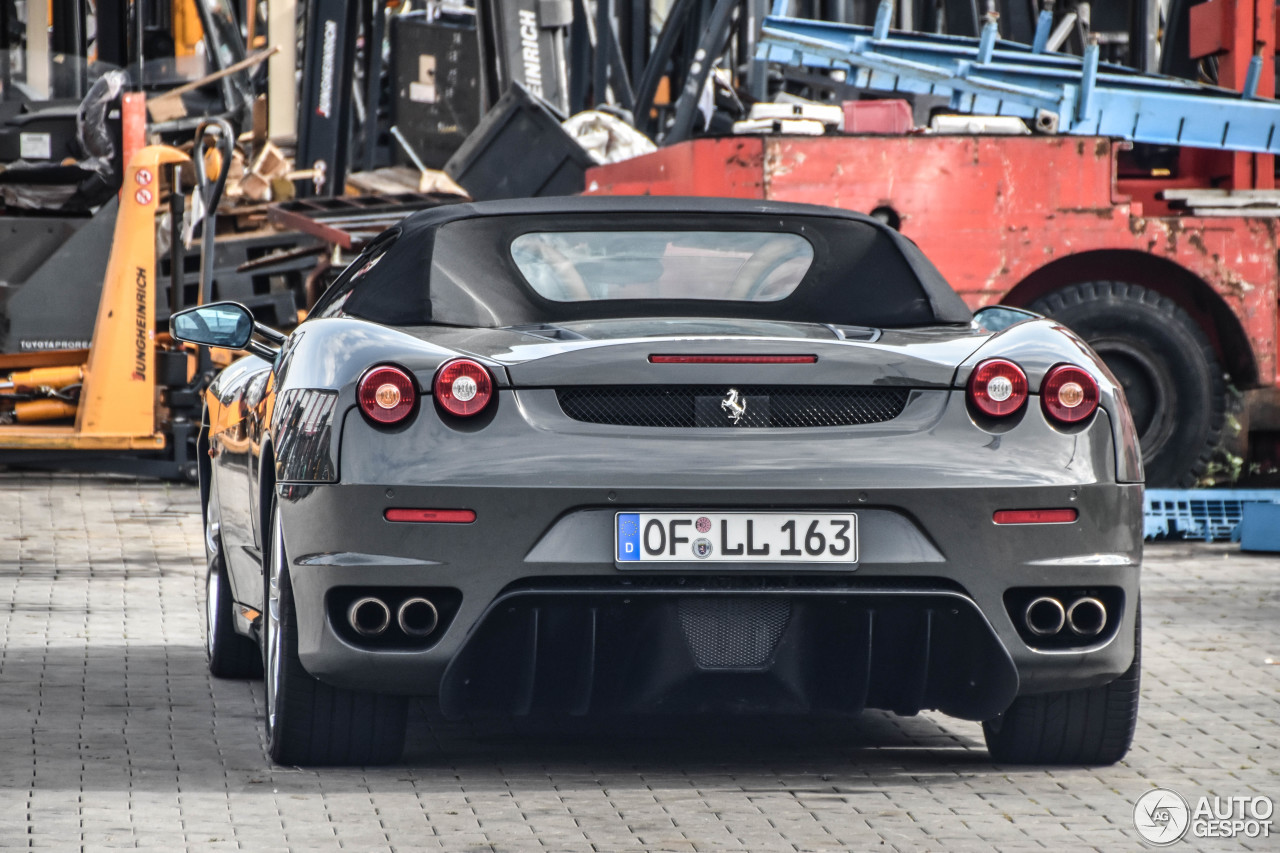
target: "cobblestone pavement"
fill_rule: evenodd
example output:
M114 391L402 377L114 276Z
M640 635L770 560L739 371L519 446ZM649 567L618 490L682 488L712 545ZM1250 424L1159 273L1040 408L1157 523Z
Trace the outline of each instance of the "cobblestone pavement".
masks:
M992 766L976 725L929 714L910 719L870 712L857 721L686 723L666 728L606 725L588 733L452 727L417 705L403 765L377 770L272 768L263 754L261 683L213 680L207 675L202 644L202 563L197 495L193 488L115 479L9 474L0 482L0 846L95 850L120 847L159 850L737 851L812 850L1141 850L1131 817L1135 798L1153 786L1168 786L1187 796L1280 795L1280 665L1280 575L1280 557L1241 554L1234 545L1153 545L1146 553L1143 704L1134 751L1116 768L1052 769ZM1276 839L1219 841L1213 849L1280 849Z

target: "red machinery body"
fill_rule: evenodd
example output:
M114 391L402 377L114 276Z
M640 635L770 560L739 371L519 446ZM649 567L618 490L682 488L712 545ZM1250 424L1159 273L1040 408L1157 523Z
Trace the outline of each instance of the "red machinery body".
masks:
M586 184L590 193L730 196L831 205L879 215L894 223L923 249L972 308L998 303L1025 305L1064 284L1090 279L1122 279L1142 284L1175 300L1206 330L1221 360L1241 387L1276 385L1277 271L1277 229L1275 218L1144 215L1145 205L1117 192L1116 156L1123 144L1109 139L1060 136L848 136L844 137L745 137L694 140L641 157L589 170Z

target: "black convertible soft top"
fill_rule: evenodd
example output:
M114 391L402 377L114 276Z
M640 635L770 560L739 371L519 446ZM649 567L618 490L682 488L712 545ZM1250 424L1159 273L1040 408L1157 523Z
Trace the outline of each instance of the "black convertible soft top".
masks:
M969 323L972 314L933 265L910 240L875 219L848 211L809 205L713 198L587 196L514 200L448 205L416 213L374 240L318 301L312 316L352 316L390 325L434 324L489 328L611 318L684 316L742 318L882 327ZM795 232L813 244L813 259L795 291L776 301L738 301L726 299L600 299L589 301L556 301L540 295L523 276L512 257L511 242L522 234L553 232L634 231L686 231Z

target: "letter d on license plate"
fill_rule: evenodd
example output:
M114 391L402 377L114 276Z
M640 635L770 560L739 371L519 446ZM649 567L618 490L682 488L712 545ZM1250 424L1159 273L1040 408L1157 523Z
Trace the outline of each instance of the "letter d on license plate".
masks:
M813 563L852 566L858 562L857 516L853 513L750 513L680 512L676 513L617 513L615 517L616 561L623 564L672 562L741 563Z

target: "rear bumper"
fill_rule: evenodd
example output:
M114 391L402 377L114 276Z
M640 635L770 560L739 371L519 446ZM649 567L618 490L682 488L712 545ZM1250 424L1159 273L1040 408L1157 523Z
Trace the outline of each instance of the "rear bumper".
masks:
M878 707L909 713L928 707L975 720L1002 710L1014 695L1098 685L1121 675L1132 662L1141 552L1141 486L1096 484L944 489L773 488L758 494L711 489L583 489L329 485L280 487L281 511L299 617L299 655L309 672L327 682L346 687L440 697L447 712L458 714L622 706L657 710L705 701L804 709ZM858 512L862 558L855 571L815 571L802 566L700 567L683 564L637 573L613 562L613 513L644 508L694 507L708 510L761 507ZM460 597L441 631L423 648L368 648L335 626L331 596L349 589L429 588L457 590ZM1035 649L1024 641L1004 600L1008 589L1029 588L1115 589L1121 602L1114 626L1094 645L1066 650ZM701 666L680 613L711 598L751 610L767 600L783 602L791 615L773 658L750 671ZM995 526L990 519L997 508L1076 506L1080 521L1066 525ZM382 520L386 507L474 508L478 521L468 525L393 524ZM583 701L583 678L593 686Z

